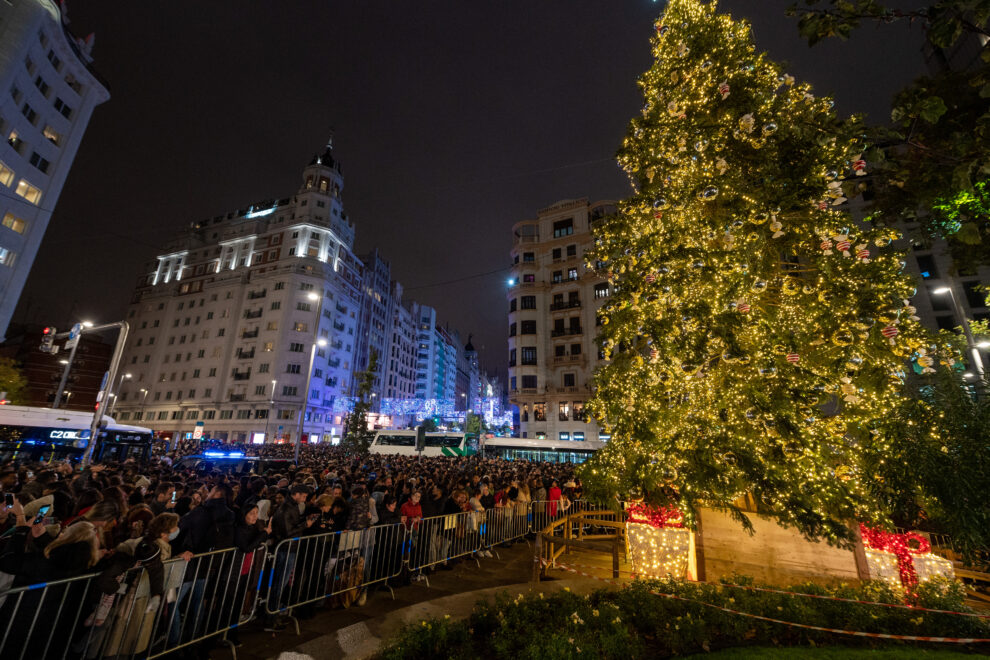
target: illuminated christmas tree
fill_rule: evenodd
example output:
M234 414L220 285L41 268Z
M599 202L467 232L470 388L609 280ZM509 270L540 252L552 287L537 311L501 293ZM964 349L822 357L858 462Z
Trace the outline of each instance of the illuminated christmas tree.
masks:
M898 252L887 246L900 235L890 227L860 225L841 206L865 170L855 120L839 121L830 99L817 97L754 48L750 27L696 0L671 0L653 35L654 65L640 80L646 101L640 116L632 120L618 159L631 178L634 194L620 205L619 215L603 222L588 263L612 283L612 298L601 310L601 346L607 361L596 377L597 395L588 407L613 438L584 473L594 490L683 509L688 523L699 505L738 511L732 503L750 493L762 507L814 537L849 538L849 522L880 517L859 468L862 449L884 450L876 422L894 409L908 356L929 351L923 362L929 368L934 359L908 300L915 289Z

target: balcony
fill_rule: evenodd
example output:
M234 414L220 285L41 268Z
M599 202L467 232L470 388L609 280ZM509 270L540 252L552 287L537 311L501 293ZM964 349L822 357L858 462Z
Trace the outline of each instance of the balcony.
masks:
M250 300L265 298L267 293L267 289L264 289L260 291L252 291L247 294L247 299Z
M583 334L583 329L579 326L573 326L569 328L559 329L555 329L551 331L551 337L555 338L560 337L571 336Z
M340 331L344 331L347 327L342 323L333 322L333 326L334 330Z
M253 359L255 355L255 349L253 348L248 351L239 348L236 352L236 357L239 359Z
M552 389L558 394L576 394L585 391L585 388L578 386L557 386Z
M250 379L251 374L250 371L241 372L233 371L232 376L233 380L238 381L242 381Z
M551 304L550 309L551 312L563 310L576 309L581 307L581 300L571 300L564 302Z
M585 354L578 354L574 355L570 355L552 356L552 365L560 365L575 364L579 363L583 364L585 360Z
M331 342L330 346L334 349L340 349L344 346L342 342L338 340L338 341Z
M231 393L229 396L229 402L244 402L246 394L237 394Z
M257 338L259 335L259 329L257 328L251 331L246 331L242 333L241 338L244 339L248 339Z
M332 368L339 368L341 363L339 359L328 360L328 366Z
M252 311L246 311L244 315L244 319L253 319L260 318L263 313L263 309L259 309Z
M580 279L576 274L575 276L558 279L551 280L551 286L556 286L568 284L576 282Z

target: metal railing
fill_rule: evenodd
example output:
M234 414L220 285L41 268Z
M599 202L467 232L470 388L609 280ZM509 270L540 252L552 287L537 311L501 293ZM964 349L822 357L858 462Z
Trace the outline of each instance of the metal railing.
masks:
M275 614L352 590L363 588L398 577L401 573L406 542L406 531L401 524L373 526L363 530L335 532L282 540L275 548L267 581L268 597L265 604L267 613Z
M253 619L258 605L260 580L266 560L266 550L262 548L246 554L236 549L221 550L195 556L189 561L178 559L163 563L161 593L153 593L152 577L145 568L134 568L113 577L103 573L16 588L0 593L0 615L6 623L0 643L0 656L5 659L127 657L155 658L220 635Z
M378 584L392 590L388 581L460 558L472 558L476 563L499 545L525 538L529 534L569 542L592 538L606 526L608 535L619 534L621 513L588 513L593 506L577 501L564 508L561 500L517 503L484 511L470 511L426 518L409 527L396 524L292 538L247 553L231 548L164 562L160 593L147 568L134 568L115 576L102 573L0 590L0 659L9 660L60 658L132 657L154 659L214 637L226 642L227 632L262 615L291 614L294 608L346 594L352 597Z

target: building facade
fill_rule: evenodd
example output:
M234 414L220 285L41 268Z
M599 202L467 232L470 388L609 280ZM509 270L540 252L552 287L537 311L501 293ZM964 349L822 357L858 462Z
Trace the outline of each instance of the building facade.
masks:
M304 169L302 185L293 197L258 204L197 223L168 245L152 264L135 291L127 317L132 328L121 367L133 375L122 383L117 405L117 419L151 427L167 437L192 433L201 421L203 436L232 441L294 440L302 434L303 439L328 441L340 437L357 358L362 309L365 303L362 262L352 252L354 230L342 206L343 174L329 146Z
M595 342L597 310L610 294L609 284L584 265L584 253L593 246L592 226L595 221L616 211L613 201L591 203L585 199L562 201L539 211L536 218L518 223L513 227L512 268L507 294L509 307L509 402L519 410L519 437L560 440L589 440L606 439L586 414L585 403L590 398L593 373L599 361L599 353Z
M109 99L108 87L91 67L92 36L80 41L67 30L57 4L48 0L21 0L17 2L0 2L0 133L4 138L0 145L0 311L0 337L5 333L95 106Z
M39 350L42 327L33 325L14 325L8 328L8 336L0 350L0 355L16 360L27 385L20 405L39 407L51 407L70 351L63 351L55 355ZM102 381L113 351L113 345L105 342L99 335L82 333L70 372L67 379L60 408L93 413Z

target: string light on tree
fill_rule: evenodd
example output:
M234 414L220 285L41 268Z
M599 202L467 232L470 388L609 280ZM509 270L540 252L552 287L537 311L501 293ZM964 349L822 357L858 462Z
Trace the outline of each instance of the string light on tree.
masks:
M596 395L588 407L612 438L584 472L591 490L622 496L636 487L650 504L676 507L690 526L700 505L732 508L748 492L783 522L828 540L850 539L849 519L876 520L882 517L859 468L862 447L883 452L884 437L864 431L895 408L909 343L929 344L907 301L915 290L890 242L901 235L890 226L855 224L841 206L867 170L858 120L838 120L831 99L821 98L754 49L750 27L697 0L670 0L651 37L655 63L639 80L645 99L641 115L632 120L617 159L631 179L633 192L614 216L596 224L596 248L587 254L587 265L606 275L616 291L601 309L600 345L605 361L596 378ZM856 443L836 442L849 434Z

